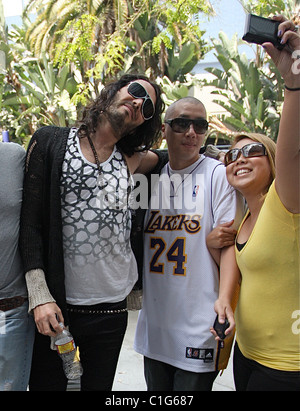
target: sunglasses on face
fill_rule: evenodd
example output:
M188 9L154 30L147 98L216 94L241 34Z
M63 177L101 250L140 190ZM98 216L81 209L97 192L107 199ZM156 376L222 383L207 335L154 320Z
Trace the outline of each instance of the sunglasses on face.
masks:
M128 85L128 89L127 90L128 92L132 97L140 99L141 97L144 101L143 100L142 111L142 115L145 121L146 120L150 120L154 115L155 111L155 107L153 102L151 98L146 90L140 83L137 82L133 82Z
M252 143L246 145L240 149L236 148L232 149L226 153L224 163L225 161L225 166L227 166L237 160L241 154L246 158L265 156L267 156L267 152L265 147L263 144L259 143Z
M178 133L182 133L186 132L189 128L192 123L194 130L197 134L205 134L208 128L208 122L204 119L194 119L194 120L186 118L174 118L176 119L169 120L165 120L166 124L170 125L170 126L174 132Z

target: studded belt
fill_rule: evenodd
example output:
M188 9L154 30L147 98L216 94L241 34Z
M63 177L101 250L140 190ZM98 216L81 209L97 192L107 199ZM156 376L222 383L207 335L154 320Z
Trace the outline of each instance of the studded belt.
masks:
M16 297L1 299L0 302L0 311L4 311L3 312L7 311L20 307L28 299L20 296L16 296Z
M84 314L116 314L123 313L127 311L127 308L119 309L106 310L102 310L83 308L85 309L79 308L71 308L69 307L66 309L70 312Z

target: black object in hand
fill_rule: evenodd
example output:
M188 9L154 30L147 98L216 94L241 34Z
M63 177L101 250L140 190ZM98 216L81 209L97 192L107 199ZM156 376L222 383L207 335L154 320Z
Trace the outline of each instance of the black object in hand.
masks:
M282 50L285 45L281 44L280 38L278 36L278 27L280 23L276 21L251 14L248 14L246 19L245 32L244 36L241 38L244 40L251 43L262 44L267 42L271 42L274 46L280 50Z
M218 320L218 315L217 315L215 320L214 325L213 327L220 339L223 340L226 338L225 332L226 330L230 325L226 317L224 324L221 324Z

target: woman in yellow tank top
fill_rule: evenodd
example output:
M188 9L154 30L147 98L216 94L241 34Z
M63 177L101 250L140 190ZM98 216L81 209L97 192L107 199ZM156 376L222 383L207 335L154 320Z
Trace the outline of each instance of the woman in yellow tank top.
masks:
M236 286L240 282L240 293L235 315L237 339L234 357L234 377L237 390L287 391L300 389L300 330L299 265L300 174L299 170L300 138L300 36L293 22L287 21L281 16L273 17L280 22L279 33L283 44L288 43L289 48L295 50L292 54L285 47L281 52L268 42L264 47L275 63L285 82L285 96L276 148L274 142L266 136L248 133L237 135L231 149L226 155L224 160L229 183L243 194L249 208L236 235L236 249L232 267L228 267L228 272L220 280L220 295L215 305L220 321L224 322L225 315L231 324L227 334L233 330L235 324L230 303ZM211 239L208 245L213 248L214 244Z

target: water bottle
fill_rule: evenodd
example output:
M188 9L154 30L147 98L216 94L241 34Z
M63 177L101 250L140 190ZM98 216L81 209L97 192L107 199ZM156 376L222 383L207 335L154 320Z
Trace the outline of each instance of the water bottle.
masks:
M77 354L76 347L74 340L70 332L66 329L62 323L59 323L60 327L62 328L62 332L58 334L54 338L54 343L57 351L63 362L63 366L65 374L68 379L75 379L79 378L82 374L82 367Z

